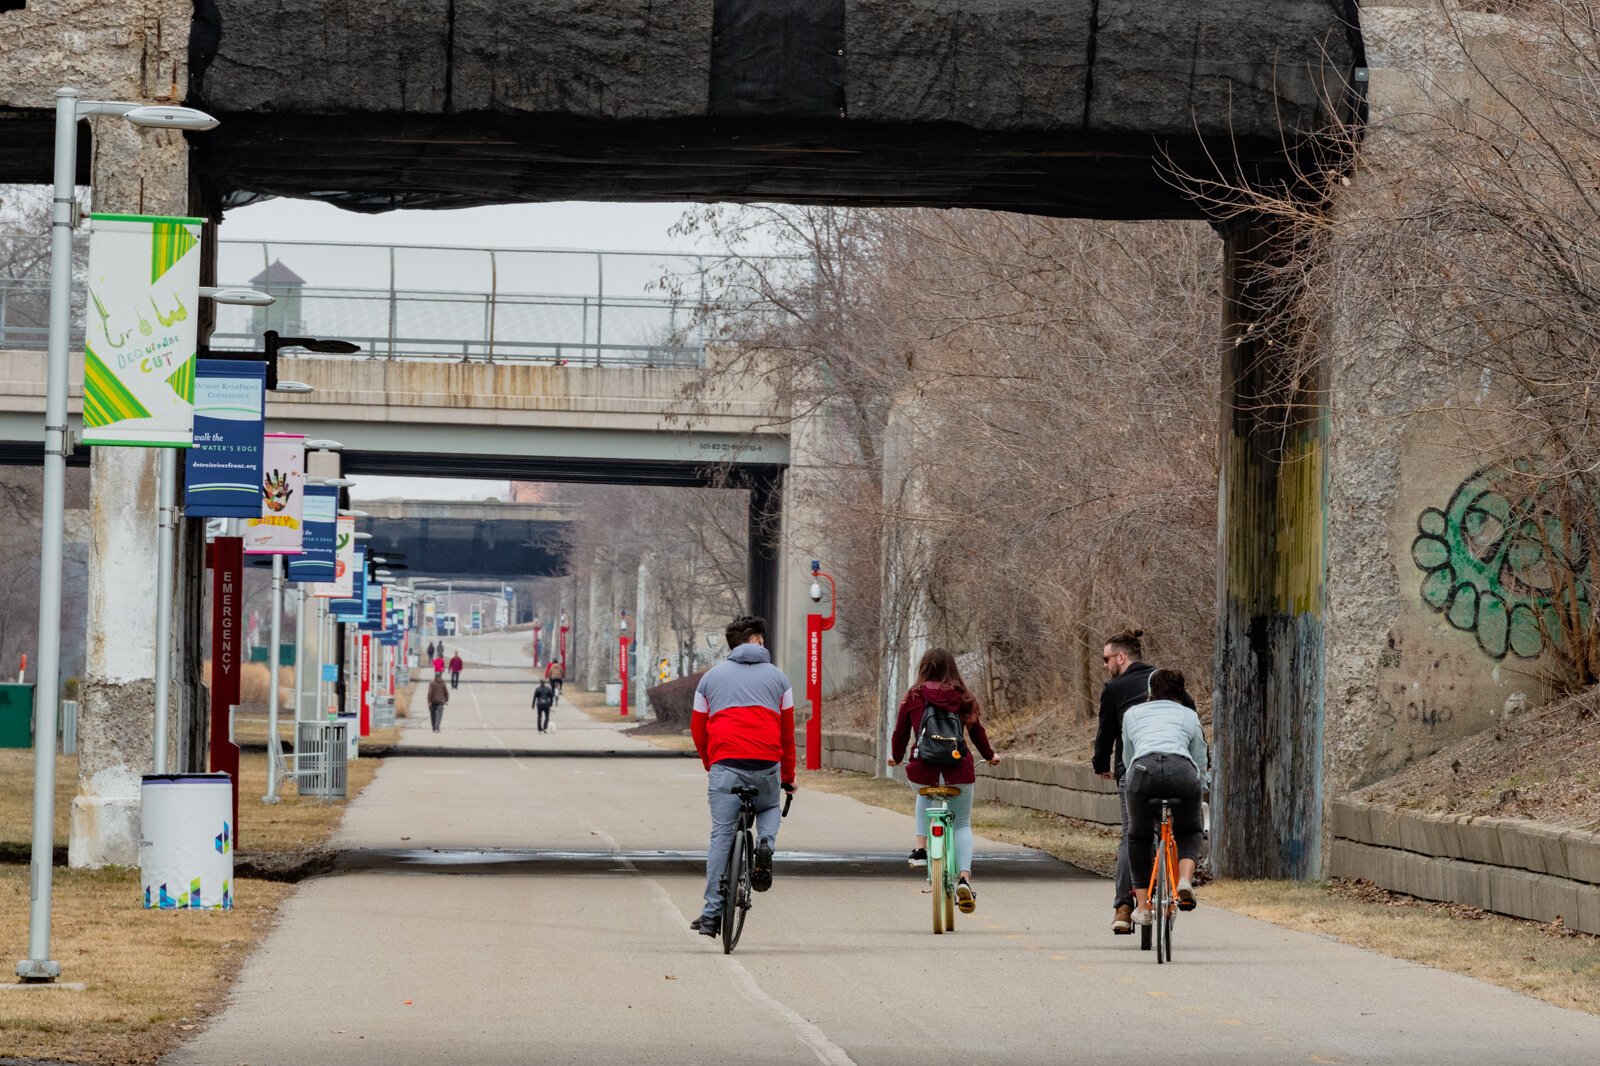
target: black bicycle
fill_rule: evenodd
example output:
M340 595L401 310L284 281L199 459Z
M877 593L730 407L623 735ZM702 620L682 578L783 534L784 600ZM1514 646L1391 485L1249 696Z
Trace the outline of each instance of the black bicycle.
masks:
M729 955L738 943L746 915L752 904L753 891L752 878L755 843L754 838L755 811L753 800L760 790L755 786L738 786L731 790L740 800L741 805L729 851L729 858L721 884L723 895L720 929L724 953ZM788 792L780 814L786 818L794 793Z

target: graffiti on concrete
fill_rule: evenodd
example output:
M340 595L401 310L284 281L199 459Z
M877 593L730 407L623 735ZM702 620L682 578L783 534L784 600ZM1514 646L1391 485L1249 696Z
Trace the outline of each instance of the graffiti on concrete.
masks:
M1494 465L1477 471L1461 483L1443 510L1431 506L1421 512L1411 558L1425 574L1420 587L1423 601L1442 613L1452 627L1473 634L1482 650L1493 659L1538 657L1548 636L1559 634L1555 606L1563 574L1582 574L1589 565L1588 548L1580 534L1562 520L1561 485L1530 477L1519 463L1511 469ZM1581 599L1585 581L1574 583Z

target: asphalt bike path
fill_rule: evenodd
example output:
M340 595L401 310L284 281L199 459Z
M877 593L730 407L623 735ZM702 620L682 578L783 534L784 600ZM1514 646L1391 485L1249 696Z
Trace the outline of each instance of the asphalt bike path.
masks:
M333 843L346 853L341 872L302 884L207 1030L166 1061L177 1064L412 1063L913 1063L966 1058L993 1063L1179 1061L1187 1064L1595 1062L1600 1021L1474 981L1204 907L1179 917L1173 965L1158 967L1133 937L1110 936L1107 883L1037 853L980 839L975 867L980 907L950 935L933 936L925 883L905 868L909 818L802 787L781 835L774 890L758 896L735 955L686 928L699 910L707 819L704 775L696 760L472 756L390 760L349 810ZM525 685L462 682L436 736L415 707L400 743L472 750L584 752L643 744L559 701L549 735L534 729L531 672ZM935 1028L921 1021L938 1004L952 1024Z

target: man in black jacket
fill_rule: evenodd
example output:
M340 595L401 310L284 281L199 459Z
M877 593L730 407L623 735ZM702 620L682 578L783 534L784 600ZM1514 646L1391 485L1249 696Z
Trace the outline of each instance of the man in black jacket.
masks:
M1100 777L1117 780L1122 820L1122 835L1116 864L1113 932L1119 935L1132 934L1134 901L1128 843L1130 824L1124 778L1124 765L1121 739L1123 713L1132 706L1148 699L1148 678L1155 668L1140 661L1142 629L1126 628L1106 640L1103 649L1103 662L1109 676L1100 698L1098 729L1092 759L1093 769Z

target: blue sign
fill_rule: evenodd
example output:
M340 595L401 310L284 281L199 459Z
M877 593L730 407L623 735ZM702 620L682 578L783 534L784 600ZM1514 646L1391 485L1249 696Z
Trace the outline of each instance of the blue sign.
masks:
M338 680L338 663L326 663L322 665L321 680L328 683L336 683Z
M193 517L261 517L264 398L266 366L262 363L199 358L195 369L194 445L186 451L184 512Z
M336 530L338 489L332 486L307 484L304 488L302 538L302 555L287 558L287 580L301 582L332 582L336 576Z
M384 629L383 611L384 605L382 586L377 584L366 584L367 597L366 602L366 610L363 619L358 626L359 631L378 632ZM358 581L364 576L358 572L356 576Z
M358 621L366 616L365 550L359 545L354 550L354 560L352 566L353 595L349 598L334 598L329 601L329 610L331 614L344 620L348 623Z

